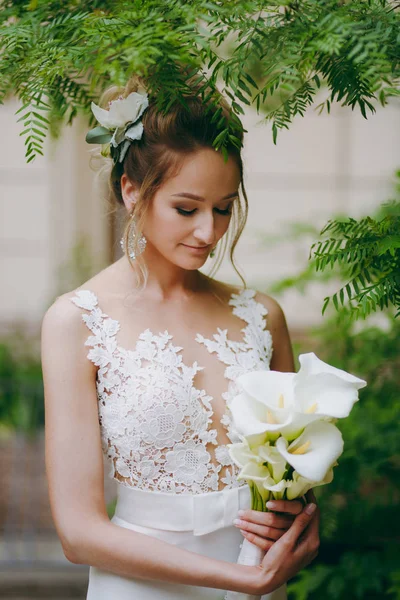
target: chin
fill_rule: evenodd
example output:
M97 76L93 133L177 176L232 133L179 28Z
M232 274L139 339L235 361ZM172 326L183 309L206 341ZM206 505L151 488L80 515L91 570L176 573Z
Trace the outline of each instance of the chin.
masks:
M202 267L205 263L207 259L191 259L193 260L181 261L179 262L179 266L184 269L187 270L196 270Z
M208 255L203 256L195 257L184 257L186 258L179 257L177 261L171 260L175 265L183 269L188 270L196 270L202 267L206 262L208 258Z

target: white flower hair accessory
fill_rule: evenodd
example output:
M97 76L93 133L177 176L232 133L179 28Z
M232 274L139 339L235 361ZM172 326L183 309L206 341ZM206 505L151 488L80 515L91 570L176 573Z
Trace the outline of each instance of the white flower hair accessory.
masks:
M143 90L130 93L125 99L121 96L117 99L109 103L109 109L107 110L97 106L93 101L90 108L100 125L94 128L87 133L85 138L87 143L96 144L110 144L110 153L115 163L123 161L127 151L132 141L141 139L143 132L143 125L140 119L144 111L149 105L147 93Z

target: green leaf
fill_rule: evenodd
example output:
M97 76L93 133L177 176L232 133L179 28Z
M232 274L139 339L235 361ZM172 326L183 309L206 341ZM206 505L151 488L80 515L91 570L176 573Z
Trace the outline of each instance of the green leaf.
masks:
M324 302L322 310L322 314L323 316L325 312L330 300L330 297L325 297L324 300Z
M337 311L339 310L337 294L335 293L332 298L334 306Z
M251 76L250 74L244 71L243 73L242 73L246 80L257 89L259 89L258 86L258 85L255 81Z
M94 144L92 143L99 144L105 144L110 142L113 136L108 129L102 126L98 126L88 132L87 133L85 139L87 143Z

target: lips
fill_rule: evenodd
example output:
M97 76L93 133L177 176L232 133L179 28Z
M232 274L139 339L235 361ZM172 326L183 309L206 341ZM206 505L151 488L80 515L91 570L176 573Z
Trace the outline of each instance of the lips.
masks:
M185 244L181 244L184 245L186 247L196 250L204 250L209 248L210 246L208 245L199 247L197 246L192 246Z

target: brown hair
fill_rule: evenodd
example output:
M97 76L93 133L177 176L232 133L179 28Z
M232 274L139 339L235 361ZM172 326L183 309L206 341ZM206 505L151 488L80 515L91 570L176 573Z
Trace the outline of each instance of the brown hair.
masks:
M135 219L128 218L123 236L125 243L125 251L131 266L139 267L138 284L145 285L147 278L147 270L143 258L135 251L137 257L134 264L127 251L132 225L135 220L135 243L140 237L148 208L156 192L167 179L177 172L181 161L184 156L201 148L213 148L213 141L227 126L230 121L235 123L235 136L237 140L228 137L226 148L227 154L235 159L240 171L242 199L234 200L231 222L227 233L219 245L216 258L210 276L214 274L220 266L228 246L231 262L245 287L245 282L234 261L234 252L246 222L248 211L248 202L243 180L243 166L240 151L236 143L243 144L243 128L237 116L233 114L227 102L217 90L206 88L207 98L202 97L198 83L189 83L188 92L184 94L185 106L177 100L173 101L165 112L160 109L146 88L145 80L138 76L133 76L124 87L113 86L104 92L98 103L105 107L120 96L125 98L131 93L143 89L148 92L149 105L141 118L143 125L143 133L142 138L131 143L122 163L118 162L112 166L109 182L111 195L117 203L123 204L121 189L121 177L124 172L131 182L137 185L139 192L134 211ZM210 100L213 96L217 98L217 103Z

